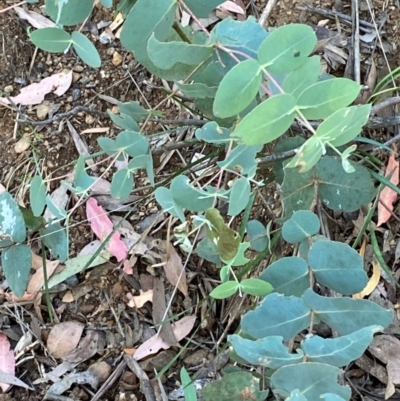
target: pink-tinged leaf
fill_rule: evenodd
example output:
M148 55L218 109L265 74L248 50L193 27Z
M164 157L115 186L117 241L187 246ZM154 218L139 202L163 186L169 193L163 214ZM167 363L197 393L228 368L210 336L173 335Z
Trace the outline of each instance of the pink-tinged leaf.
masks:
M91 226L92 230L101 241L104 241L113 230L113 224L102 207L98 205L97 201L93 198L90 198L87 202L86 214ZM107 250L120 261L126 258L128 251L127 247L123 241L121 240L119 232L116 231L112 236L106 247Z
M35 83L21 89L20 94L10 98L15 104L26 105L33 105L40 104L44 99L46 94L50 93L54 93L58 96L63 95L69 88L72 82L72 71L68 71L55 74L49 77L42 79L39 83ZM0 103L7 104L11 103L7 98L0 98Z
M0 372L13 376L15 376L15 359L14 354L12 350L10 350L10 344L8 340L6 335L0 332ZM4 393L10 386L10 384L4 383L0 383L0 387Z
M134 354L134 358L137 360L140 360L149 355L157 353L161 349L169 349L170 345L164 341L161 337L156 334L146 341L140 346L138 348ZM172 325L172 330L177 341L180 341L188 335L192 329L196 319L196 316L186 316L181 319Z
M393 210L393 205L397 199L397 193L393 190L388 187L386 187L381 191L380 195L378 207L378 220L377 227L387 222L389 219ZM386 170L385 176L388 177L392 174L390 180L391 183L396 186L399 184L399 162L397 162L392 152L389 158L388 164Z

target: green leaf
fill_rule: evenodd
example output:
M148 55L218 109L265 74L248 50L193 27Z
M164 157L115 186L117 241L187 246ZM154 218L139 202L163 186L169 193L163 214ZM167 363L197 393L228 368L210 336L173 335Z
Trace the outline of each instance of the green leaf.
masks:
M149 151L149 143L144 136L136 132L127 131L123 131L119 133L116 139L116 143L119 149L125 151L129 156L134 157L142 155L148 155Z
M39 230L40 235L42 240L46 246L51 251L52 255L60 260L60 262L65 262L68 258L68 239L65 228L61 226L58 222L55 222L50 224L46 227Z
M307 357L307 361L323 363L338 367L345 366L357 359L361 357L372 341L374 333L383 330L382 326L373 325L361 329L350 334L349 335L330 339L317 336L308 337L302 342L301 347Z
M280 138L275 148L275 153L279 153L300 148L304 144L305 140L302 136L295 136L297 137ZM284 172L283 165L286 160L276 160L273 165L273 171L275 174L276 180L281 186L284 178Z
M339 211L350 212L356 210L365 204L367 204L376 196L376 190L367 169L361 165L351 162L350 163L355 170L355 172L351 174L346 173L341 166L341 162L340 158L334 157L325 157L320 160L316 167L317 175L320 181L319 192L319 196L322 201L329 209Z
M62 29L58 28L52 28L47 28L39 29L30 33L30 38L33 44L42 50L53 53L61 53L65 51L69 46L71 42L71 35L67 32Z
M326 393L321 396L322 399L326 401L345 401L347 400L343 400L345 399L341 397L336 394L330 393Z
M229 155L225 160L221 162L217 162L217 165L223 170L232 170L244 175L254 176L256 169L258 165L256 161L256 156L258 152L263 148L259 145L255 146L238 145L231 151Z
M93 177L89 176L86 171L85 162L83 156L79 156L78 160L77 161L74 179L75 186L82 190L86 191L94 182L95 181Z
M302 297L304 301L314 312L318 318L340 334L347 335L352 333L365 327L371 326L372 322L385 328L392 323L393 316L393 311L385 309L373 302L362 299L354 299L345 297L339 298L331 298L320 296L315 293L309 288Z
M321 139L316 136L312 136L299 148L296 154L288 164L286 164L286 168L297 168L300 173L303 173L308 171L316 165L321 158L321 157L325 152L325 147Z
M112 0L100 0L100 2L103 6L107 8L111 8L112 6Z
M30 248L25 244L19 244L10 247L2 251L1 256L1 262L5 277L8 283L10 288L16 297L22 297L26 289L29 280L30 270L32 265Z
M99 137L97 140L98 144L102 150L106 152L106 154L111 155L112 155L120 150L116 142L110 138L106 137Z
M147 154L148 155L142 155L132 158L128 164L128 170L132 173L133 173L137 170L143 168L148 164L150 159L151 159L151 156Z
M200 190L191 185L189 179L185 176L181 175L174 178L171 184L170 189L172 196L176 203L182 207L190 210L195 212L200 211L204 211L212 206L214 201L214 197L208 197L208 193L202 190Z
M159 68L166 70L170 69L175 66L175 64L180 63L192 65L198 65L211 56L213 49L211 46L206 46L191 44L184 42L159 42L152 33L148 42L148 48L147 48L150 60Z
M101 61L100 56L96 48L90 40L84 35L78 31L74 31L71 36L72 42L75 49L78 55L85 63L94 68L97 68L101 66Z
M219 144L226 143L231 141L230 135L230 131L228 129L221 127L215 122L207 122L203 127L196 130L195 135L197 139L210 143Z
M185 399L185 401L197 401L197 395L196 390L189 375L187 371L183 366L180 371L180 377Z
M234 281L228 281L224 283L219 285L212 291L211 290L210 296L216 299L224 299L229 297L237 292L240 286L238 282Z
M230 194L230 198L228 212L228 216L235 216L242 212L246 207L250 198L250 184L248 178L242 177L235 181L232 187Z
M235 267L237 266L241 266L251 261L245 256L246 250L250 247L250 243L248 242L243 242L239 244L239 247L236 255L231 264L231 266Z
M18 205L12 197L8 192L4 192L0 194L0 246L3 247L11 245L14 242L21 242L25 241L26 236L26 232L24 219Z
M258 52L258 57L259 63L265 67L271 73L275 72L282 73L280 72L292 71L301 66L306 60L314 48L317 42L316 36L312 28L303 24L288 24L275 29L264 41L261 45Z
M24 220L25 224L28 229L36 231L39 227L46 224L46 223L45 219L41 216L34 216L33 212L29 209L20 206L19 208Z
M296 354L291 354L286 346L282 344L283 338L279 336L271 336L254 341L252 340L246 339L238 335L229 335L228 339L237 354L246 361L251 364L263 366L272 369L276 369L288 365L301 363L303 358L303 353L299 348Z
M103 254L96 256L94 260L90 263L88 262L92 259L93 255L83 255L73 258L66 260L65 267L61 272L50 277L48 283L48 287L51 288L63 282L70 277L81 272L85 270L105 263L109 259Z
M284 133L290 126L294 120L295 114L295 98L289 94L282 94L271 97L263 102L255 108L241 120L232 134L233 137L238 137L245 145L263 145L276 139Z
M243 401L247 400L256 401L264 401L268 395L268 390L262 391L259 390L259 379L253 376L250 372L242 371L238 371L223 376L220 380L214 381L205 386L202 391L203 401Z
M351 104L357 97L362 87L362 86L351 80L344 78L336 78L329 80L318 82L303 91L297 100L297 106L305 118L313 120L326 118L338 110Z
M269 241L267 233L265 228L262 223L257 220L249 220L246 226L247 233L250 238L250 242L251 248L258 252L262 252L267 246Z
M298 210L309 209L313 201L315 190L315 185L318 185L318 197L330 210L349 212L356 210L364 204L368 204L374 197L376 193L374 186L368 171L363 166L350 162L351 166L355 168L355 173L349 174L344 171L342 167L340 158L331 156L324 156L317 164L315 168L307 172L301 173L294 169L285 169L285 174L282 188L285 211L286 218L291 217L292 213Z
M180 89L184 96L191 98L214 98L216 94L217 90L218 87L214 86L210 87L202 83L196 83L196 82L189 84L185 84L177 82L175 83L179 89Z
M173 198L171 192L168 188L160 187L155 190L155 196L156 200L161 206L165 212L179 218L182 222L186 221L184 213L182 209Z
M308 266L302 258L296 257L283 257L270 265L260 276L259 278L268 282L273 286L274 291L285 296L294 296L301 297L309 287L310 280Z
M117 12L121 12L121 13L125 19L136 2L138 0L120 0L117 5L116 10Z
M130 116L120 112L120 116L113 113L109 110L107 110L109 116L114 123L114 124L123 129L130 131L140 132L140 128L136 121L131 117Z
M312 85L317 82L320 73L321 67L321 62L319 56L314 56L309 58L298 68L290 72L283 82L282 87L285 93L288 93L292 95L297 99L302 92L306 89Z
M323 285L333 290L345 295L351 295L359 292L368 284L368 277L363 268L364 264L363 259L356 251L347 244L333 241L317 241L308 252L308 259L309 265L312 270L317 281Z
M218 88L214 102L213 111L216 117L225 118L235 116L248 107L258 93L262 80L262 76L259 63L254 58L241 62L232 68L225 76L222 80Z
M286 242L294 244L302 241L308 237L312 236L318 233L320 229L320 225L319 218L315 214L310 211L306 210L299 210L294 213L291 218L283 224L282 229L282 236Z
M43 212L44 208L46 204L46 189L45 182L40 175L36 175L31 181L29 197L30 197L30 203L32 211L35 216L40 216Z
M237 254L239 249L239 245L241 241L240 236L231 228L226 225L218 209L207 209L205 215L206 219L210 222L211 226L206 226L207 237L215 242L220 256L222 260L226 261L230 261L235 258Z
M199 18L207 18L212 11L218 6L224 2L224 0L185 0L185 3L192 12Z
M150 112L145 109L140 105L138 101L132 101L130 102L118 102L118 108L119 112L132 118L135 122L140 122L146 118L150 113ZM132 131L141 131L138 129L134 129L136 130L129 130Z
M212 240L207 237L204 237L198 244L197 249L196 247L196 252L198 256L212 263L216 264L218 268L221 264L221 259L219 255L218 250L215 244Z
M56 0L45 0L46 11L52 20L61 25L68 26L76 25L84 21L88 17L92 10L93 6L93 0L70 0L66 1Z
M277 389L276 393L285 398L291 394L294 390L299 390L306 399L315 401L320 399L321 395L328 392L334 393L348 401L351 395L351 389L347 386L342 386L338 384L338 377L344 372L335 367L319 363L304 362L300 364L285 366L276 371L271 377L271 384L273 388Z
M274 335L283 337L285 341L289 340L301 331L308 327L310 323L310 309L301 298L293 297L285 297L277 293L273 293L266 296L262 303L255 310L247 312L242 321L242 330L256 339Z
M133 176L130 170L124 168L116 172L113 176L111 184L111 194L113 198L119 200L123 200L127 199L132 191L134 184Z
M51 197L52 196L47 195L46 198L46 204L50 212L58 219L63 219L67 218L68 212L63 208L60 209L53 201Z
M321 139L325 143L329 142L333 146L337 147L342 146L353 140L360 132L363 126L368 122L368 118L371 110L372 104L366 104L368 105L354 106L342 109L335 112L319 125L316 131L316 136Z
M285 399L285 401L308 401L300 392L300 391L296 389L291 392L290 397Z
M265 296L272 292L273 288L271 284L263 280L258 279L254 278L249 278L251 279L245 279L240 282L240 286L243 292L254 296Z

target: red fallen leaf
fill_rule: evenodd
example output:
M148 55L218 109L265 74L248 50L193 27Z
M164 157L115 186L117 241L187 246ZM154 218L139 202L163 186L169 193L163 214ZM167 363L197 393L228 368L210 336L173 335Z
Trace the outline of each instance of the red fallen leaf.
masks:
M6 335L0 332L0 371L4 373L8 374L15 377L15 359L14 354L12 350L10 350L10 344L8 340ZM0 383L0 387L4 393L10 386L10 384Z
M91 198L87 201L86 208L86 213L92 229L93 231L100 240L105 240L109 234L113 231L113 224L102 207L98 205L97 201L93 198ZM106 247L107 250L120 261L126 258L128 251L127 247L123 241L121 240L119 232L116 231L112 236L108 243Z
M393 190L388 187L386 187L381 191L380 195L378 207L378 220L377 227L387 222L390 217L393 210L393 205L397 199L397 193ZM390 180L391 183L397 186L399 183L399 162L397 162L392 152L389 158L388 164L386 169L385 176L388 177L392 173Z

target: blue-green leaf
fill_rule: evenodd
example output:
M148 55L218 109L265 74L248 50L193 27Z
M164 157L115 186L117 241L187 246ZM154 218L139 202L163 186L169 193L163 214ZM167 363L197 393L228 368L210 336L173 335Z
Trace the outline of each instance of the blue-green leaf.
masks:
M303 296L303 300L314 312L318 318L340 334L345 335L350 334L365 327L370 326L372 322L385 328L392 322L393 316L393 311L385 309L373 302L361 299L354 299L346 297L336 298L323 297L318 295L309 288Z
M246 226L247 233L250 238L250 244L251 248L258 252L260 252L264 250L268 244L269 240L266 229L262 223L257 220L249 220Z
M211 143L217 144L224 143L231 141L230 135L230 131L226 128L220 127L215 121L206 123L203 127L196 130L195 135L198 140L202 140L206 142Z
M78 55L85 63L94 68L97 68L101 66L101 61L100 56L96 48L90 40L84 35L78 31L74 31L71 36L72 42L75 49Z
M187 371L184 367L182 367L180 373L181 382L183 389L185 400L186 401L197 401L197 395L196 390L192 381Z
M298 349L296 354L289 353L288 348L283 343L283 338L279 336L271 336L254 341L252 340L246 339L238 335L228 335L228 340L232 345L236 353L242 358L251 364L267 367L272 369L276 369L286 365L301 363L304 355L302 351Z
M46 11L53 21L60 25L69 26L76 25L84 21L88 17L92 10L93 6L94 0L67 0L69 1L61 0L45 0Z
M285 241L292 244L300 242L309 237L317 234L320 228L320 223L318 218L315 214L310 211L306 210L301 210L295 212L290 219L283 224L282 229L282 235Z
M4 272L5 277L12 291L16 297L22 297L26 289L32 264L31 257L31 249L25 244L19 244L10 247L2 251L1 258L1 262Z
M61 226L58 222L55 222L50 224L46 227L39 230L40 235L42 240L46 246L51 252L53 256L59 258L60 262L64 262L68 259L68 255L69 249L68 239L65 228Z
M294 390L299 390L302 395L309 401L315 401L319 400L322 394L328 393L332 393L337 395L348 401L351 395L351 389L347 386L342 386L338 384L338 377L344 372L336 367L320 363L306 362L300 364L285 366L281 368L272 375L271 379L271 383L274 389L277 389L276 393L285 398L289 396Z
M61 53L65 51L71 43L71 35L67 32L62 29L58 28L53 28L49 27L47 28L42 28L34 31L30 33L30 38L33 44L39 48L45 51L53 53Z
M296 296L301 297L309 287L309 273L308 266L302 258L296 257L283 257L270 265L260 276L259 278L268 282L273 286L275 292L288 296Z
M74 179L75 186L80 190L86 191L90 186L94 183L95 179L87 174L85 165L85 161L83 157L84 156L79 156L78 160L77 161Z
M317 336L308 337L302 342L301 347L305 354L308 362L319 362L338 367L345 366L363 355L364 351L367 349L373 338L374 333L381 331L384 327L375 325L366 327L345 336L334 338L324 338Z
M255 172L257 165L255 158L257 153L263 148L259 145L255 146L237 145L225 160L217 163L220 168L224 170L232 170L241 173L242 175L246 175L253 176Z
M46 189L45 182L40 175L36 175L31 181L29 197L30 197L30 203L32 211L35 216L40 216L43 212L44 208L46 204Z
M127 169L121 169L114 174L112 179L111 186L111 194L113 198L120 200L124 200L128 198L133 188L134 182L132 173Z
M311 268L317 281L323 285L333 290L345 295L351 295L359 292L368 284L368 277L363 268L364 264L363 259L356 251L347 244L333 241L318 241L310 249L308 255L308 261Z
M228 215L235 216L242 212L246 207L249 201L250 197L250 184L248 178L242 177L235 181L232 187L230 194L229 206L228 211Z
M26 232L24 219L18 205L12 197L8 192L4 192L0 194L0 246L3 247L11 245L14 242L23 242L26 237Z
M185 3L189 8L197 17L201 18L205 18L209 16L209 15L216 7L224 2L224 0L185 0Z
M182 222L186 221L184 213L182 209L173 198L171 192L168 188L162 187L158 187L155 192L155 197L157 201L161 206L165 212L179 218Z
M137 132L127 131L123 131L118 134L116 139L116 143L119 149L125 151L129 156L134 157L142 155L147 155L149 152L149 144L145 137Z
M310 309L301 298L293 297L285 297L279 294L273 293L267 296L260 305L255 310L247 312L242 321L242 328L244 332L257 339L274 335L283 337L285 341L290 339L310 325Z

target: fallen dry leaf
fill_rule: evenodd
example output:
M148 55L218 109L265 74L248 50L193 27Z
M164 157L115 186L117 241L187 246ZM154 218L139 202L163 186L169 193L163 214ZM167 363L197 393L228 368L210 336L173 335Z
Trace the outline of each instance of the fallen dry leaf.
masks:
M221 4L216 8L220 9L224 9L231 12L239 14L245 15L245 11L238 5L236 4L232 1L225 1L225 2Z
M98 205L97 201L92 197L87 201L86 206L86 213L92 229L93 231L100 240L104 241L107 237L113 230L113 225L107 214L102 207ZM106 248L112 255L116 257L119 262L126 258L128 250L124 242L120 238L120 234L116 231L111 238L107 244Z
M395 391L394 384L400 384L400 340L393 336L387 335L379 335L374 338L371 344L368 349L371 353L373 355L386 365L388 376L388 381L386 390L385 395L385 399L391 398Z
M387 222L390 217L393 210L393 205L397 198L397 193L389 187L385 187L380 194L378 206L378 220L377 227ZM388 177L391 173L390 182L396 186L399 184L399 162L395 158L394 154L391 152L386 170L385 177Z
M27 21L35 28L37 29L49 27L57 27L57 26L54 22L40 14L36 12L27 10L27 11L20 7L14 7L14 9L18 15L18 17Z
M373 257L372 265L373 269L373 272L371 277L370 277L366 286L361 292L353 295L352 297L356 299L361 299L371 294L374 290L378 284L380 280L380 265L378 261L376 259L374 255Z
M55 74L42 80L38 83L35 83L21 89L20 94L10 98L15 104L26 105L33 105L40 104L44 99L46 94L50 93L54 93L58 96L63 95L69 88L72 82L72 71L68 71ZM0 103L7 104L11 103L7 98L0 98Z
M139 346L134 354L134 358L137 360L140 360L149 355L155 354L161 349L169 349L170 345L163 341L161 337L156 334ZM187 316L172 324L172 330L178 342L180 341L188 335L192 329L196 319L196 316Z
M153 298L153 289L152 291L151 289L146 291L140 290L140 295L136 296L130 295L132 294L127 294L126 297L128 298L129 302L128 301L128 306L135 308L141 308L147 302L152 302Z
M171 285L177 286L180 291L186 296L188 293L187 283L186 278L186 274L181 259L172 244L169 249L169 254L165 263L163 267L167 278Z
M26 291L30 294L34 294L38 292L44 285L44 274L43 267L39 267L36 271L31 277L28 284ZM59 264L59 260L56 260L52 261L47 261L46 264L47 275L48 279L52 275Z
M75 321L70 321L57 324L52 328L49 334L47 342L47 346L50 352L54 358L61 358L72 352L77 346L82 335L84 327L82 323Z
M15 361L14 352L10 348L10 344L8 340L6 335L0 332L0 371L11 376L15 376ZM0 387L4 393L10 386L10 384L0 382Z

